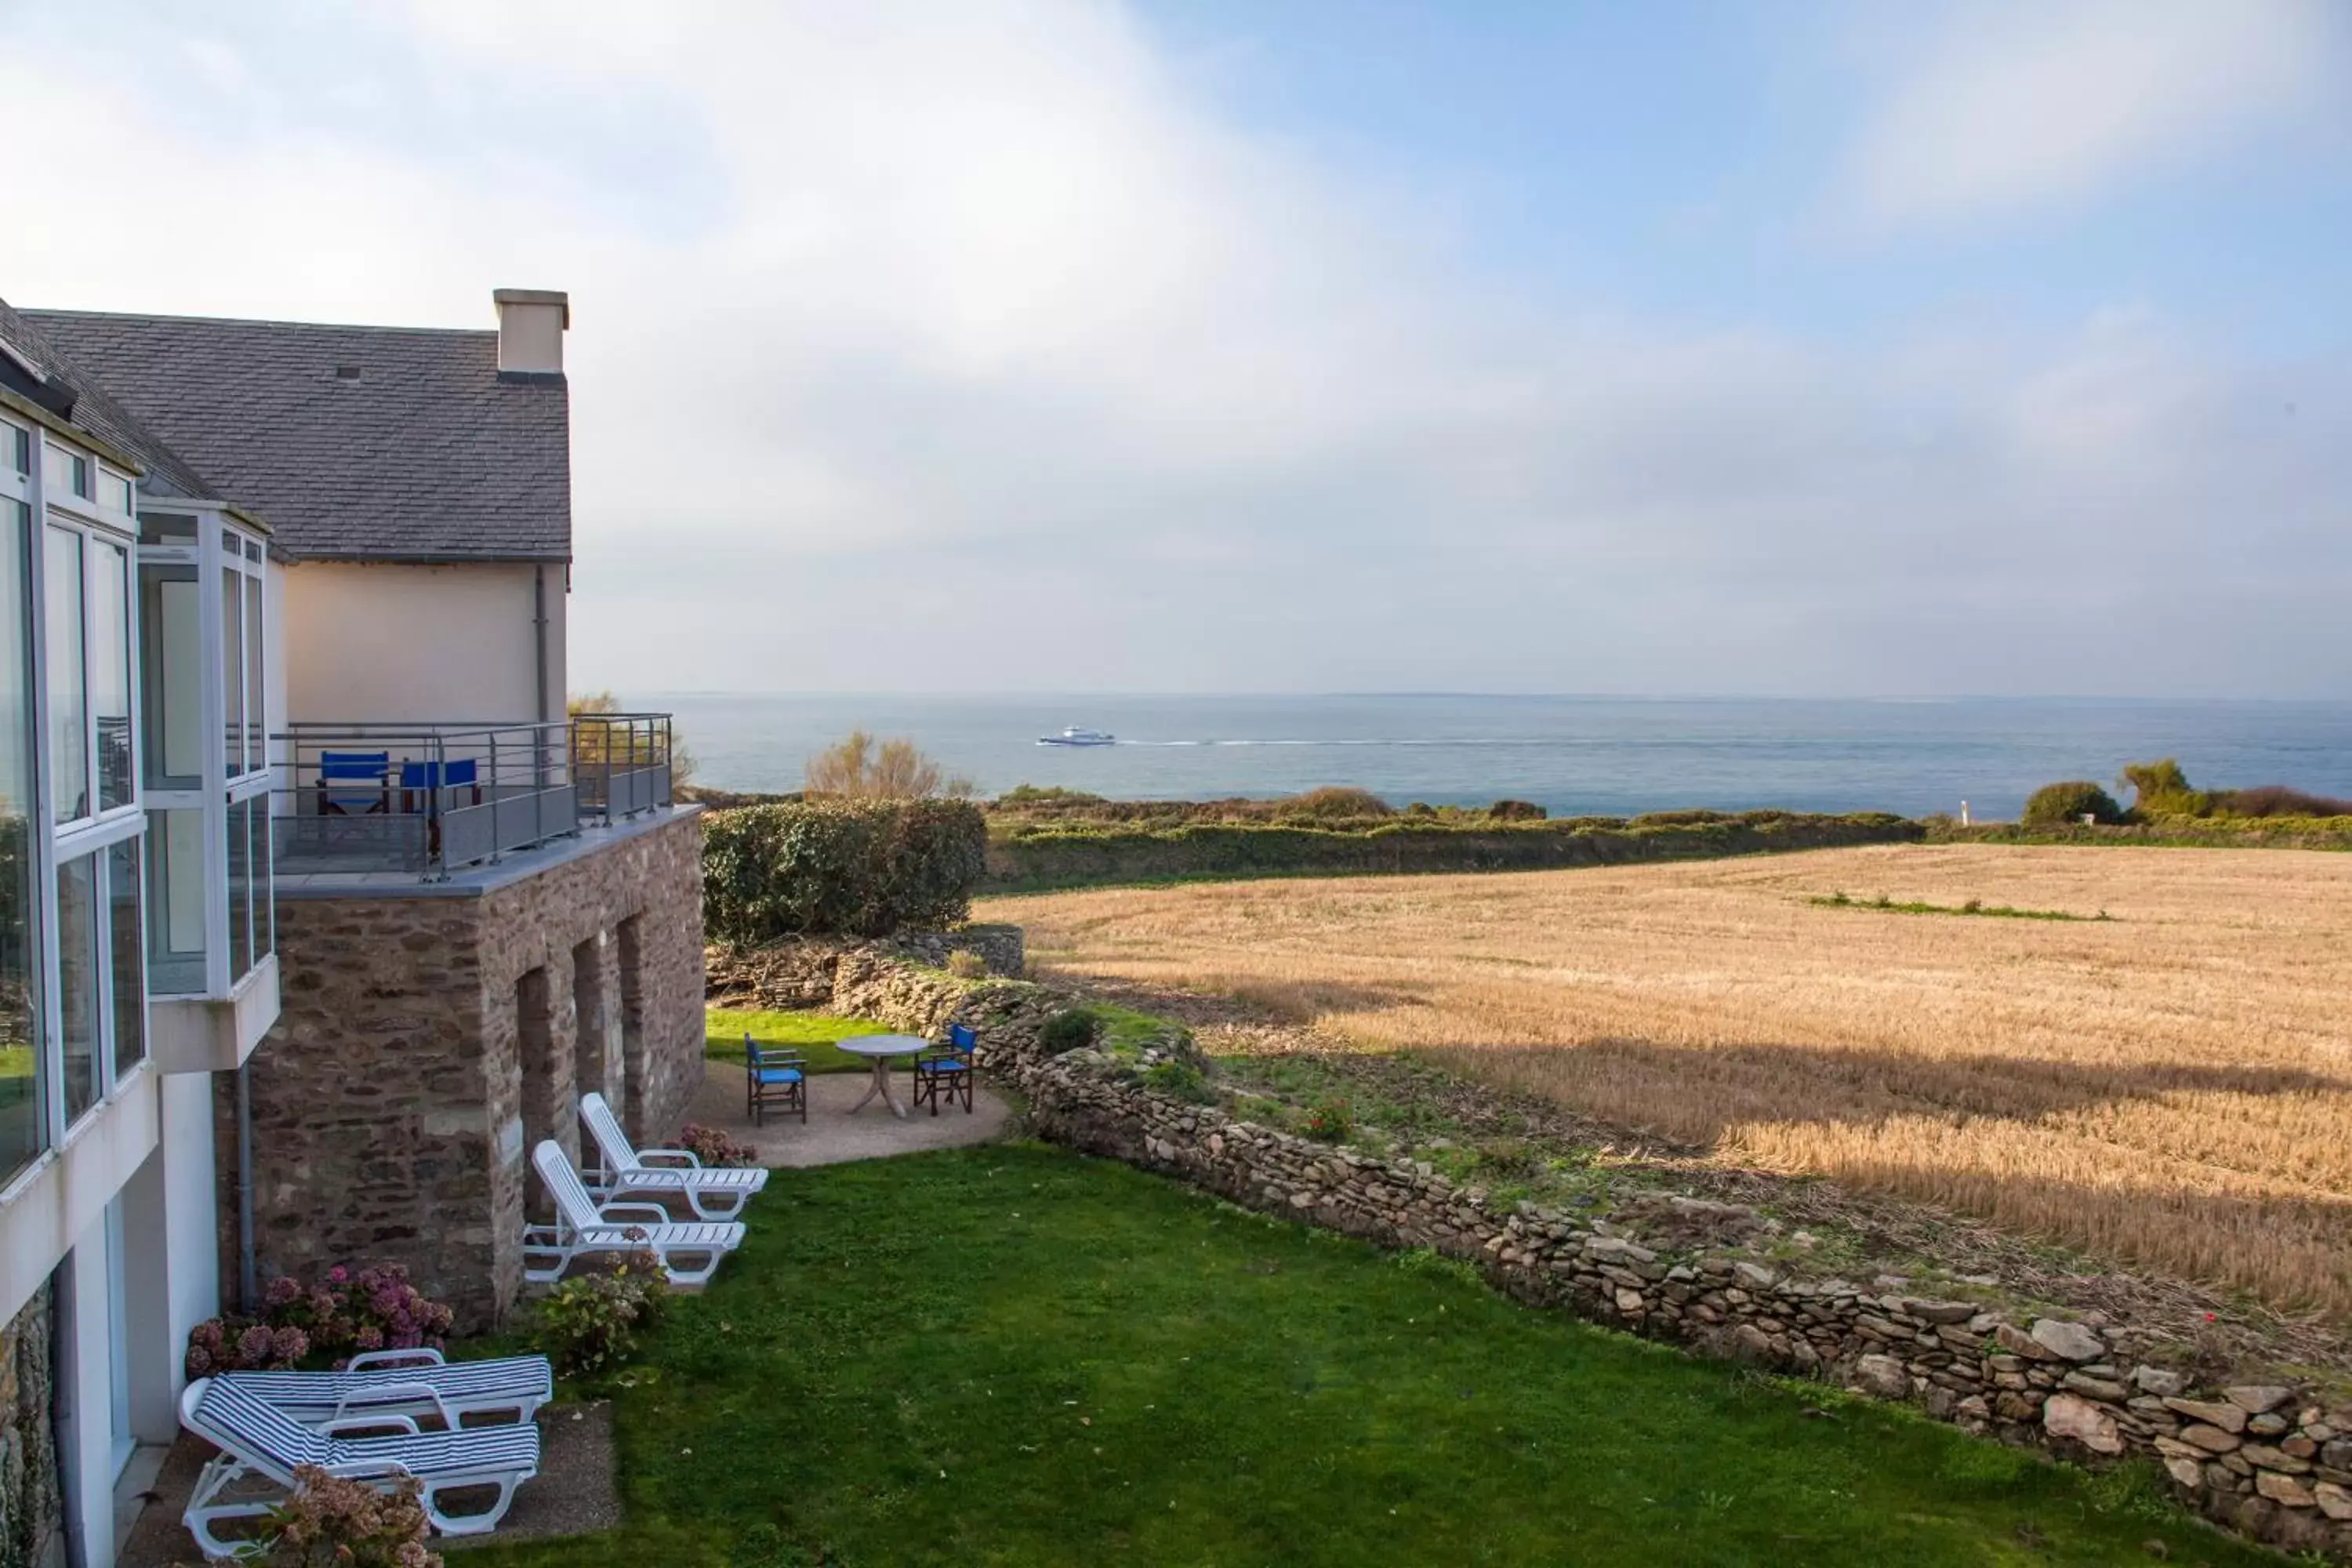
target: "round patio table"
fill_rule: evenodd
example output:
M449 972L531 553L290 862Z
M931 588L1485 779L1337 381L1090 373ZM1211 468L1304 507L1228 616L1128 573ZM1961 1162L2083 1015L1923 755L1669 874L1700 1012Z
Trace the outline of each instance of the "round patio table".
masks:
M890 1063L894 1058L913 1056L929 1047L930 1042L919 1037L902 1035L876 1035L846 1037L836 1042L839 1050L870 1059L873 1071L873 1083L866 1093L845 1114L854 1114L880 1094L894 1115L904 1121L908 1113L890 1088Z

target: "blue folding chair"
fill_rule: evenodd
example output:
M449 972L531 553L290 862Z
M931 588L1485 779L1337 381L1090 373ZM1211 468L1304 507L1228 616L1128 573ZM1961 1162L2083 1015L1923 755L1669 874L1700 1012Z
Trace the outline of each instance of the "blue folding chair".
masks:
M964 1024L950 1025L947 1042L936 1050L918 1056L915 1061L913 1103L919 1107L929 1101L933 1117L938 1116L942 1094L952 1104L961 1092L962 1105L968 1114L973 1111L974 1054L977 1041L975 1032Z
M745 1037L747 1110L756 1127L763 1124L763 1110L772 1105L787 1111L796 1110L804 1124L807 1119L806 1067L801 1053L772 1047L763 1048L747 1031Z
M389 795L390 758L386 752L362 753L329 752L321 752L318 768L320 815L352 816L389 814L391 807Z

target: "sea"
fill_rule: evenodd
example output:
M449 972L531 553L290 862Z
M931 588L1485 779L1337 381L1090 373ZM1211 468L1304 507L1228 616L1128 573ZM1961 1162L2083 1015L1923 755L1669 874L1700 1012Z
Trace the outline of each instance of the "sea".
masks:
M2284 784L2316 794L2352 797L2352 702L2076 699L1788 700L1465 695L1182 696L954 696L739 695L625 693L632 706L671 711L706 785L750 792L798 789L809 757L856 728L886 738L905 736L990 796L1023 784L1062 786L1117 798L1274 797L1327 784L1364 787L1394 804L1486 805L1501 797L1533 801L1556 815L1631 815L1670 808L1867 810L2011 819L2039 784L2075 777L2111 784L2126 763L2173 756L2200 788ZM1037 739L1074 725L1114 733L1116 744L1083 749L1042 746Z

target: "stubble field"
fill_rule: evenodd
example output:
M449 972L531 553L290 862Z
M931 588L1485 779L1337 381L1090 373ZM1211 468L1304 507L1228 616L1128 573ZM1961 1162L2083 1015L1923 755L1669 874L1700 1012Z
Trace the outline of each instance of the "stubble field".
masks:
M1768 1168L1811 1173L1947 1205L2116 1258L2252 1290L2275 1305L2352 1321L2352 856L2306 852L1970 846L1879 847L1716 862L1530 874L1266 881L1087 890L986 901L982 917L1022 922L1042 969L1247 996L1361 1049L1422 1049L1468 1073ZM2069 921L1884 910L1865 906L1883 893L1895 901L2111 916Z

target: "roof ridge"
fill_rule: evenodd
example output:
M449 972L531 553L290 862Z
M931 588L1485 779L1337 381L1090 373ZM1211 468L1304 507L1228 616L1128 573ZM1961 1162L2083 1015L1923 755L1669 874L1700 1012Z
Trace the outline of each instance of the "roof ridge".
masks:
M319 331L496 337L498 329L311 321L276 318L247 318L171 313L19 307L19 314L34 320L68 317L141 322L300 329Z

